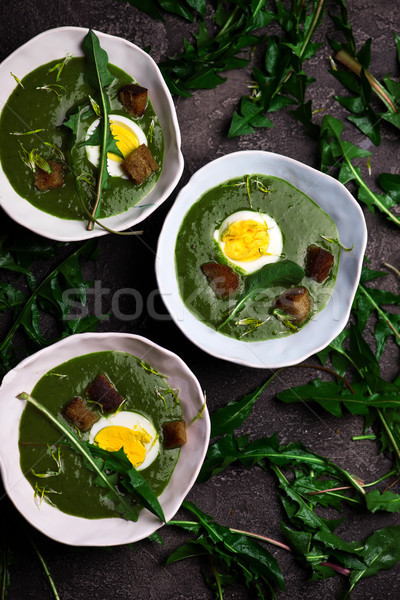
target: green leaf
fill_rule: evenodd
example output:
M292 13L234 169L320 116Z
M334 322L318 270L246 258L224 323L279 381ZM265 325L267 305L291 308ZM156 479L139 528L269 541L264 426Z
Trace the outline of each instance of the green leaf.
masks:
M383 190L389 194L393 200L394 203L400 203L400 174L383 173L378 176L378 181Z
M267 387L274 375L263 384L258 387L251 393L245 396L239 401L231 402L218 410L211 415L211 437L217 436L232 432L245 421L250 414L255 403L261 395L265 388Z
M283 577L276 560L269 552L256 542L241 533L234 533L228 528L220 525L191 502L184 501L182 506L196 516L204 532L203 536L196 541L206 546L209 552L225 562L229 568L241 572L247 585L260 579L283 590L284 586ZM188 551L194 549L186 547L184 553L188 555Z
M243 97L241 101L241 105L240 109L242 114L235 112L232 120L228 134L228 137L233 137L246 134L253 133L255 127L272 127L273 123L266 117L262 115L262 107L259 106L246 97Z
M390 490L385 491L382 493L376 489L372 491L367 493L365 499L367 508L373 513L380 511L384 511L393 513L400 511L400 495L395 493Z
M100 103L103 117L99 121L98 127L100 138L100 159L98 168L97 189L97 195L94 208L92 214L93 219L97 218L101 201L102 192L107 186L109 175L107 168L107 156L108 152L113 152L123 157L111 132L109 118L109 100L106 94L106 88L115 80L108 68L108 55L101 47L98 38L91 29L83 40L83 48L85 52L86 59L85 76L88 82L93 88L99 92L100 98ZM89 221L89 228L93 227L93 221Z
M121 483L123 487L137 498L141 505L157 516L161 520L165 522L165 517L161 506L156 496L148 482L142 476L133 466L122 449L115 452L109 452L104 450L97 446L90 444L86 444L93 456L98 456L102 458L104 462L104 470L118 473L123 476Z
M236 305L229 315L218 328L218 330L227 324L254 296L268 288L276 285L289 286L298 284L304 278L304 269L292 261L288 260L278 261L278 262L265 265L260 269L254 273L247 276L245 283L245 292L239 299Z
M379 530L375 532L365 541L360 553L367 566L362 570L353 572L350 577L350 593L354 588L357 582L364 578L375 575L381 570L386 570L391 568L399 562L400 558L400 546L398 542L400 531L400 526L391 526Z
M81 264L82 260L92 258L96 244L94 240L85 243L65 258L38 284L28 270L26 277L31 289L30 293L26 294L8 285L0 287L0 312L10 308L14 311L12 324L0 343L1 366L4 371L9 369L16 359L12 342L16 332L20 329L32 340L34 347L42 347L58 339L48 339L41 333L41 321L39 308L54 317L58 323L60 330L59 339L69 334L90 327L92 330L98 321L97 317L89 316L69 321L68 318L71 307L71 302L85 303L87 283L83 282ZM41 257L45 258L54 254L54 248L49 247L47 240L41 244L37 241L31 243L32 255L28 253L24 243L8 243L8 258L18 265L23 264L25 270L34 259Z
M101 48L99 40L93 31L94 30L89 30L83 41L83 49L85 53L87 64L85 70L85 77L90 85L95 89L101 93L102 88L109 86L115 79L108 69L108 56L105 50Z

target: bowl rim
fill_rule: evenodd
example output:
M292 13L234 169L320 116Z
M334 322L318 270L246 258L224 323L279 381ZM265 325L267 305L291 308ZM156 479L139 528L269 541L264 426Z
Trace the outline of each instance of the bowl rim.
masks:
M147 537L165 524L146 509L142 509L136 522L117 517L101 519L88 519L67 514L43 502L39 510L34 501L33 488L24 476L20 467L18 443L20 418L25 406L26 401L17 401L15 397L26 381L30 382L29 393L42 375L50 369L79 355L111 349L125 351L132 346L131 353L144 359L149 354L158 361L165 361L170 365L169 374L172 381L178 378L184 385L187 396L180 398L188 426L188 442L182 448L180 456L169 482L159 498L167 521L171 520L196 480L206 454L210 437L210 419L203 392L195 375L178 355L142 336L126 333L107 332L75 334L40 350L22 361L4 377L0 390L0 420L3 430L0 436L0 469L5 491L16 508L31 525L55 541L74 546L111 546L135 542ZM146 352L144 356L135 353L140 347ZM201 412L202 418L191 420ZM83 348L83 352L76 352L79 347Z
M363 213L358 203L343 184L331 176L292 158L268 151L258 150L242 150L219 157L209 162L196 171L185 186L180 191L164 222L158 241L155 268L159 291L165 305L174 322L189 339L202 350L215 357L253 368L277 368L297 364L326 347L344 328L348 320L361 273L362 262L367 242L367 230ZM286 180L305 193L332 218L339 229L338 223L330 213L338 208L331 206L331 212L306 190L301 188L311 181L317 182L325 188L334 189L341 197L341 203L346 205L346 218L354 218L357 225L357 243L351 252L342 252L334 292L338 285L339 276L344 270L344 263L348 263L348 255L352 255L351 259L352 277L345 296L345 307L335 325L325 339L311 348L309 341L305 350L299 351L299 344L293 345L293 335L271 340L248 342L228 337L214 330L200 321L189 310L181 299L176 277L174 251L178 232L185 215L194 203L208 190L233 177L254 173L260 173L259 169L250 169L253 163L264 163L266 170L261 173L274 175ZM302 343L306 340L304 332L308 335L312 324L322 320L322 315L332 309L333 293L326 306L303 328L295 334ZM289 176L276 175L275 170L278 164L288 172ZM300 177L301 183L293 183L293 177ZM230 170L234 173L227 177L226 170ZM345 246L347 242L341 239L340 232L339 237ZM287 352L291 352L291 358L287 358ZM297 351L292 350L296 345Z
M102 219L104 225L116 231L122 231L140 223L156 210L171 194L180 180L185 165L181 149L181 135L174 102L157 64L151 56L127 39L93 29L109 56L110 62L119 66L126 53L135 53L147 67L149 81L139 81L144 84L151 82L157 95L151 97L152 103L162 105L162 110L156 110L164 133L165 148L163 169L159 178L149 193L135 206L120 214ZM3 209L14 221L36 233L50 239L66 242L84 240L105 235L110 233L96 224L91 232L86 230L86 221L62 219L39 209L17 194L2 169L0 163L0 184L3 190L0 196L0 204ZM20 46L0 63L0 83L3 79L6 98L2 103L1 111L15 86L9 71L16 72L12 65L25 55L24 65L27 64L22 77L41 65L59 57L59 53L65 55L68 51L67 37L71 46L79 46L79 52L73 56L82 56L81 43L90 28L71 26L62 26L43 31ZM30 51L40 49L42 57L40 63ZM52 48L50 57L45 51L46 45ZM118 46L121 58L114 61ZM131 69L122 69L133 77ZM157 187L160 191L158 197Z

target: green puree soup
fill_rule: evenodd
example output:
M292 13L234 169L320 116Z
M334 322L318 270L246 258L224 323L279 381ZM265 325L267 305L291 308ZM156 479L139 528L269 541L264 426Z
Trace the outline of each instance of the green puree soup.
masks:
M89 147L81 144L87 140L89 126L98 119L95 112L101 102L98 93L87 83L84 74L85 58L73 58L66 62L57 81L58 69L52 70L62 59L43 65L26 75L13 91L3 108L0 120L0 157L2 168L16 192L37 208L60 218L72 220L84 220L88 218L82 207L82 200L91 213L95 201L98 158L91 162L88 158ZM98 216L102 218L122 213L140 202L152 189L161 173L164 153L164 138L158 118L149 99L143 117L134 117L124 109L118 97L119 89L134 80L122 70L113 65L108 65L109 70L115 79L106 89L110 104L109 114L116 117L121 116L125 119L122 128L130 140L133 136L129 128L137 126L147 139L147 145L159 167L142 183L136 186L131 180L121 178L108 169L111 176L103 192ZM31 168L24 163L32 151L47 161L63 162L64 183L62 187L41 191L34 184L35 176ZM64 124L66 120L75 118L79 107L83 109L77 130L75 144L72 130ZM78 186L81 191L82 199L78 196ZM108 164L118 165L109 159Z
M146 428L136 415L143 415L152 423L157 433L159 451L154 461L140 471L158 497L165 488L170 479L180 454L180 448L168 449L163 448L162 423L183 420L183 411L176 391L170 388L165 376L134 356L123 352L104 351L77 357L56 367L44 375L33 388L32 396L47 408L65 425L76 433L78 429L61 414L66 405L76 396L80 396L86 400L88 406L102 414L98 406L88 403L87 388L99 374L104 374L124 399L124 403L117 409L118 425L133 428L133 423L137 418L139 430ZM73 515L93 519L119 516L110 491L93 483L97 475L86 467L81 456L68 445L60 430L52 424L32 405L27 404L21 417L19 443L21 469L33 488L32 493L38 499L43 497L64 512ZM123 497L132 503L139 515L140 507L126 491ZM52 454L57 458L59 448L61 459L61 473L57 474L58 468ZM95 423L89 431L79 434L83 440L89 440ZM147 452L151 452L156 443L152 442ZM98 422L98 427L109 425Z
M250 274L245 269L251 268L255 274L264 264L264 256L257 258L255 262L241 263L244 269L235 264L224 254L221 236L226 226L225 220L236 212L244 211L239 221L252 219L266 222L265 214L277 222L269 231L272 255L272 243L277 227L282 234L282 249L276 257L278 266L280 261L292 261L305 269L307 248L313 244L333 254L334 262L325 281L320 283L307 276L295 284L306 288L311 298L311 310L309 318L314 317L327 303L333 291L338 268L340 249L337 229L331 218L309 197L286 181L270 176L255 174L230 180L207 191L192 206L184 217L177 238L175 250L175 264L180 294L186 306L203 323L225 335L248 342L277 338L296 332L299 327L291 327L287 320L280 318L275 306L276 299L292 286L274 285L259 291L240 307L231 320L225 321L248 288ZM212 262L228 265L239 275L240 286L230 297L219 297L213 289L208 278L203 274L202 265ZM267 257L269 247L262 250Z

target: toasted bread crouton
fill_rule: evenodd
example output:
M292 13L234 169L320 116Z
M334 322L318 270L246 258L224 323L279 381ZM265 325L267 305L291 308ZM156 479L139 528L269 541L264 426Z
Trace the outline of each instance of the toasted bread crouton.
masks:
M186 443L187 439L186 434L186 425L184 421L175 421L164 423L162 427L163 429L163 444L166 449L171 449L178 448L182 446Z
M49 161L48 164L52 170L50 174L40 168L35 169L35 179L34 183L37 188L41 191L45 191L55 189L62 186L64 182L63 171L63 167L62 163L55 161Z
M77 396L72 399L66 406L63 411L64 417L73 423L80 431L85 432L89 430L95 422L99 419L99 415L97 414L89 408L81 397Z
M122 397L104 374L99 374L89 386L87 392L93 401L100 405L105 413L108 413L117 409L121 405L124 400Z
M147 89L136 84L131 83L124 86L119 90L119 99L121 103L127 112L135 116L141 117L144 113L146 108L147 102L148 91Z
M275 306L280 309L285 313L291 316L291 322L296 325L302 325L308 317L311 309L311 298L308 291L305 287L298 287L287 290L275 300Z
M217 297L227 297L236 292L240 285L240 280L238 275L231 267L214 262L202 264L201 269L203 273L207 278L209 284Z
M313 279L319 283L322 283L327 278L332 265L334 261L334 256L329 252L315 245L312 245L307 248L306 265L305 271L307 276Z
M137 185L143 183L151 174L159 169L159 166L152 156L151 152L145 144L142 144L124 159L125 160L120 165L129 178Z

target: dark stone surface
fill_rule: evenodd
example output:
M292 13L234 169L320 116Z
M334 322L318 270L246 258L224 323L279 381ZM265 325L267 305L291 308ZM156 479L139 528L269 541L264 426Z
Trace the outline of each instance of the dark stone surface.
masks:
M211 358L191 344L169 319L156 293L154 259L158 235L164 219L179 190L196 170L214 158L236 150L253 149L272 150L318 167L317 146L305 134L301 125L285 112L273 114L274 129L261 129L253 135L231 139L226 136L231 116L250 79L250 69L229 73L225 84L215 90L195 92L192 98L175 100L181 128L185 170L176 192L143 225L145 234L140 238L102 237L99 242L100 256L96 263L88 266L87 276L107 290L102 297L101 312L110 313L113 296L122 288L138 289L144 298L144 308L128 321L119 319L114 313L98 327L102 331L127 331L144 335L181 355L195 373L207 395L208 404L211 411L248 393L269 376L268 372L239 366ZM74 549L39 536L37 543L48 564L62 600L132 600L208 600L213 596L204 584L200 570L209 566L195 559L165 567L166 558L187 536L174 528L163 528L164 546L146 540L131 547ZM0 60L44 29L65 25L89 27L126 38L142 47L151 46L151 54L157 62L179 49L183 34L189 35L193 26L169 15L163 24L153 20L126 3L115 0L52 0L2 0L0 8ZM351 442L351 436L362 431L362 419L348 415L340 420L305 405L283 406L274 397L278 390L309 380L315 374L305 369L293 368L281 374L263 394L242 429L253 439L277 432L282 443L301 440L314 451L330 458L368 482L387 471L390 465L374 442ZM282 540L279 523L283 516L272 475L257 469L231 468L204 484L195 485L188 497L222 524L259 533ZM379 78L389 72L399 76L393 42L393 31L400 31L399 14L395 1L352 0L348 7L357 42L362 43L369 37L373 38L372 72ZM18 518L12 508L10 523L24 558L13 567L9 600L49 599L53 597L38 562L29 551L29 541L19 537ZM278 560L286 580L286 591L278 593L279 600L338 598L346 587L343 577L308 584L304 572L284 550L269 547ZM367 254L373 268L381 269L384 262L398 266L400 257L398 233L383 217L365 212L369 233ZM343 114L333 96L344 92L329 73L327 44L307 66L307 72L318 78L309 91L319 120L328 111L338 116ZM373 173L398 172L399 148L397 132L383 125L383 144L376 149L351 126L346 126L349 138L373 151ZM353 600L397 600L400 596L400 568L396 568L360 583L352 595ZM398 523L398 515L370 515L346 510L346 522L338 530L346 540L361 539L385 525ZM397 372L398 355L396 346L390 342L382 360L383 373L390 378ZM240 587L232 587L224 596L226 600L253 598L253 594ZM124 313L134 313L137 308L129 295L125 295L119 306ZM332 26L326 18L317 38L323 43ZM155 298L157 311L165 318L156 320L149 315L149 302ZM384 280L387 288L396 291L399 285L393 273ZM8 516L7 500L2 498L2 513ZM46 271L48 265L38 264L38 273ZM3 218L3 228L11 227L7 219Z

